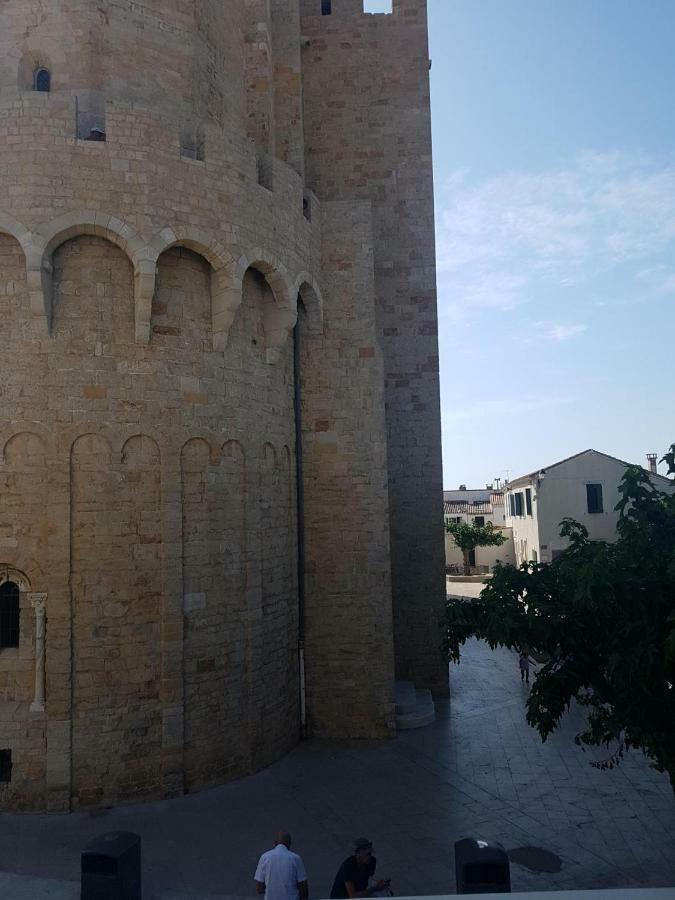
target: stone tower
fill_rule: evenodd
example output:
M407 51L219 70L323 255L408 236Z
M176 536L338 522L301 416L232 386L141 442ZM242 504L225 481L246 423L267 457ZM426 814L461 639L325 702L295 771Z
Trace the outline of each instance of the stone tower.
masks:
M5 0L0 6L0 629L0 809L67 809L182 793L258 770L290 749L302 733L356 737L389 736L393 729L394 671L441 692L448 686L438 648L438 615L444 598L439 409L425 0L395 0L391 15L364 15L361 0Z

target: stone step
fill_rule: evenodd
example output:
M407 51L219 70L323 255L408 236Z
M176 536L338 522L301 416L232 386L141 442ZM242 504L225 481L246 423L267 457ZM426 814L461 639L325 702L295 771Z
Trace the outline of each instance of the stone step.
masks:
M399 712L397 704L396 721L397 728L401 730L423 727L435 721L435 707L431 693L428 689L415 690L415 704L413 709L407 707L405 711Z
M433 707L434 703L432 695L431 690L427 689L417 689L415 693L416 693L416 706L418 707L426 705Z
M415 711L417 703L415 688L413 682L409 681L395 681L395 712L398 714L403 714Z

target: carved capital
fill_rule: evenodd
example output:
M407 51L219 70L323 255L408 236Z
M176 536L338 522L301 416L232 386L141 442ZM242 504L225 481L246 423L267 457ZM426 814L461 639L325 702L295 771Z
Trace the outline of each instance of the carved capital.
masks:
M46 607L47 593L31 592L27 595L32 607L36 612L36 616L44 612Z

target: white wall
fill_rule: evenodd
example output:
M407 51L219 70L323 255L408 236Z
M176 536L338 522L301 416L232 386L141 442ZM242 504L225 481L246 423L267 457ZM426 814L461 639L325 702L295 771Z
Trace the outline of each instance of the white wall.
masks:
M568 540L560 537L560 522L567 517L577 520L586 527L592 540L615 541L618 515L614 508L620 499L618 485L626 470L625 464L594 451L590 451L547 470L543 478L534 478L531 482L512 488L525 494L526 487L531 487L533 494L533 516L510 517L507 499L507 525L512 525L515 551L518 564L534 558L535 551L540 562L551 562L555 551L560 551L568 547ZM590 483L602 485L603 512L599 513L588 513L586 485ZM664 480L656 478L653 483L661 490L672 490Z
M515 564L515 559L513 539L513 534L511 528L502 528L501 531L507 539L505 543L498 547L494 546L488 547L478 547L475 552L477 566L487 566L491 572L497 561ZM461 551L456 545L453 536L446 533L446 565L456 564L462 572L463 562L463 555Z
M538 516L539 512L538 495L534 482L529 482L523 486L519 486L513 490L523 493L523 509L524 515L520 517L512 517L509 512L508 499L506 509L506 524L512 528L516 566L528 561L547 561L542 559L542 553L539 537L539 521ZM525 504L525 493L527 487L532 491L532 515L527 515L527 508Z

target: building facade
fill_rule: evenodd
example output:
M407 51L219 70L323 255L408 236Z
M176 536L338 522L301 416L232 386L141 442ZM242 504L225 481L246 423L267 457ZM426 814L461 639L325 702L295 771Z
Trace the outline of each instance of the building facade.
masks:
M501 531L506 540L501 546L477 547L470 555L470 565L478 573L485 574L491 572L497 562L513 564L515 559L512 530L505 525L504 492L490 487L483 489L467 489L463 487L457 490L444 491L444 515L446 524L451 522L482 526L489 524ZM456 544L452 535L447 533L445 539L447 571L463 573L463 554Z
M444 505L444 514L446 522L451 521L479 525L491 524L496 527L503 526L505 522L504 495L503 491L489 487L485 489L471 489L461 488L457 490L447 490L443 491Z
M592 540L614 541L617 536L618 513L615 508L620 499L619 484L629 463L591 449L550 466L508 482L506 486L506 524L512 528L517 566L525 562L552 562L570 543L560 536L560 524L564 518L573 518L585 526ZM654 486L661 491L673 491L670 480L650 471L649 476Z
M179 794L258 770L292 748L301 733L382 738L393 733L395 673L439 692L447 692L447 667L435 648L444 594L439 410L426 0L394 0L391 15L364 15L360 0L52 0L6 0L0 7L0 411L0 809L67 809Z

